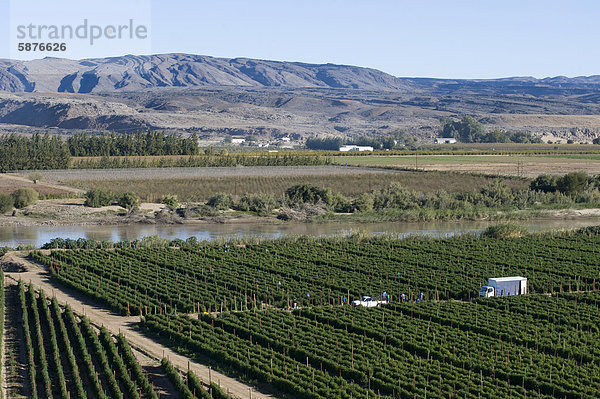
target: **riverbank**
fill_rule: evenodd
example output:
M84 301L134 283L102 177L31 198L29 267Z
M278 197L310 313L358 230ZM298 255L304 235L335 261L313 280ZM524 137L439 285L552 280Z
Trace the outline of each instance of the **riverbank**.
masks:
M478 208L454 210L420 209L416 210L389 210L377 212L337 213L330 212L314 215L306 215L302 218L286 221L277 218L277 211L263 217L254 213L229 210L216 212L212 215L195 218L184 218L178 212L169 211L165 205L153 203L142 203L137 212L129 214L120 206L109 206L94 208L83 206L84 199L46 199L19 211L13 216L8 215L0 216L0 226L7 227L96 226L137 225L184 225L229 224L239 225L250 224L259 224L270 225L343 223L354 224L392 222L449 222L470 221L549 220L600 219L600 207L587 208L582 204L566 204L561 206L539 206L528 209L510 209Z
M133 213L129 213L122 207L115 205L96 208L88 207L84 205L85 200L80 198L41 200L21 210L17 210L14 215L10 214L0 215L0 226L30 227L53 226L72 226L139 225L153 224L166 225L183 225L233 223L239 224L256 223L286 223L273 216L262 217L248 212L225 211L219 212L212 216L190 219L183 218L171 211L164 204L150 203L141 203L138 210Z

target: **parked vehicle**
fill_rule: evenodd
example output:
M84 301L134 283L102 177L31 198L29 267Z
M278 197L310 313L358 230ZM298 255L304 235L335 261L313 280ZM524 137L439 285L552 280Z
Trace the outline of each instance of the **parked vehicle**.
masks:
M368 296L364 296L357 300L353 301L352 304L354 306L376 307L381 306L379 305L387 304L389 300L388 299L384 300L373 300L372 297Z
M488 285L481 287L479 294L480 297L495 297L519 295L523 295L527 294L527 278L518 276L513 277L491 278L488 279Z

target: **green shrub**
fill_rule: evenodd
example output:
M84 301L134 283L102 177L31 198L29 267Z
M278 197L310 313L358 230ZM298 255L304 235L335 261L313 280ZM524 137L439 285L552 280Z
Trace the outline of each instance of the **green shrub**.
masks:
M358 211L363 212L369 212L373 211L374 203L374 197L372 194L368 193L363 193L355 200L354 205L354 206Z
M375 195L374 202L374 208L378 210L385 209L412 209L419 208L420 204L417 198L419 194L412 190L407 189L397 182L393 182L387 187L382 189Z
M188 387L195 397L201 399L212 399L215 395L211 396L210 394L204 387L200 379L190 370L188 370L187 375L187 381Z
M101 188L93 188L87 192L86 191L85 197L86 199L84 205L87 206L96 208L98 207L107 206L111 205L114 199L114 196L109 190Z
M250 211L255 212L261 215L265 215L270 213L275 207L277 203L273 196L269 195L264 195L258 194L254 195L250 194L245 194L236 205L235 208L239 210L246 211Z
M165 205L170 209L173 210L178 208L179 207L179 203L178 199L176 195L167 195L162 198L160 202Z
M587 204L596 203L600 203L600 190L597 188L593 188L591 189L589 188L586 190L578 196L577 201L581 203L589 203Z
M521 237L527 233L523 227L513 224L500 224L498 225L490 226L482 233L482 237L495 238L516 238Z
M10 195L0 193L0 214L5 213L13 209L14 205L14 198Z
M170 361L163 357L161 364L163 370L172 384L179 393L181 398L186 399L195 399L195 397L186 384L183 382L179 373L173 366Z
M220 210L227 210L232 208L233 204L233 200L231 195L224 193L220 193L208 199L207 205L215 209Z
M12 194L13 199L14 203L14 207L21 209L33 204L40 198L38 192L31 188L22 188L15 190Z
M557 184L557 188L560 192L570 196L574 197L583 191L586 186L588 181L588 177L587 173L583 172L571 172L558 179Z
M332 203L332 194L331 189L321 189L311 184L299 184L291 187L286 190L286 196L290 204L297 205L307 203L317 204L319 201L329 205Z
M481 189L481 193L484 198L484 204L489 207L493 207L512 204L514 200L514 194L512 190L504 181L500 180L496 180L489 183Z
M542 174L532 181L530 185L531 190L547 192L553 192L557 191L557 184L559 177L554 175Z
M330 206L332 207L335 212L351 212L353 207L351 201L341 194L337 193L331 196Z
M215 399L230 399L230 395L229 397L216 383L212 382L210 386L212 393L212 398Z
M140 197L136 193L130 192L126 192L121 195L118 200L118 204L129 212L132 212L139 209L140 201Z

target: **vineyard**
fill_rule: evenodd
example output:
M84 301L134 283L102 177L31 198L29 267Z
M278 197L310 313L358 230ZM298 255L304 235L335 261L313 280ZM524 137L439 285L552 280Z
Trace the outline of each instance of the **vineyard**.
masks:
M258 242L204 243L187 244L182 241L179 248L53 251L48 254L34 252L31 257L48 266L53 277L67 285L88 293L120 313L133 315L177 312L190 313L245 310L266 307L292 308L294 303L301 307L320 305L336 305L362 295L380 296L385 291L396 304L403 294L411 301L422 293L426 300L460 299L468 300L477 295L480 287L486 284L489 277L498 276L523 275L529 278L529 291L533 293L555 293L596 290L600 287L600 235L581 233L533 235L521 238L500 239L469 237L442 239L412 238L403 240L388 238L325 238L313 239L305 237Z
M5 330L4 332L5 312L5 291L4 286L5 278L4 274L2 270L0 270L0 348L4 348L4 338ZM0 385L4 386L3 382L5 377L2 373L1 366L0 369ZM2 351L0 351L0 365L6 360L2 357L3 355ZM0 388L0 399L2 399L4 395L2 390ZM0 254L1 256L3 251L0 247Z
M527 398L596 398L600 396L600 347L598 293L583 295L532 296L525 299L515 297L465 303L453 301L391 305L383 308L317 307L286 312L273 310L202 315L198 318L171 314L146 315L142 323L148 334L168 342L191 356L208 357L251 378L268 383L298 398L426 398Z
M318 155L301 155L293 153L280 154L276 153L264 153L256 155L237 154L233 155L210 155L176 156L147 157L143 156L107 157L84 157L74 159L70 167L74 169L104 169L127 168L157 168L222 167L245 166L292 166L325 165L331 164L331 158Z
M170 248L127 248L33 252L31 258L48 266L54 279L87 294L122 314L142 315L141 328L149 336L198 361L210 361L219 368L294 398L600 398L600 256L600 236L594 227L576 232L530 235L520 238L491 239L466 236L446 239L370 237L318 238L300 237L265 241L197 242L193 240L172 242ZM477 292L490 276L527 275L530 295L519 297L478 299ZM385 291L391 303L381 309L353 308L343 304L362 295L380 296ZM187 382L173 385L193 387L194 378L187 377Z
M97 398L158 399L159 395L141 367L123 335L113 337L105 327L96 329L86 317L77 317L67 305L63 310L54 297L49 301L41 290L38 294L31 286L26 287L21 281L18 286L8 292L14 294L17 305L16 319L11 322L18 324L22 330L27 370L26 381L22 386L21 394L30 398ZM184 380L165 358L162 364L163 372L170 380L176 392L187 398L211 398L209 392L190 371ZM193 392L187 397L184 392Z

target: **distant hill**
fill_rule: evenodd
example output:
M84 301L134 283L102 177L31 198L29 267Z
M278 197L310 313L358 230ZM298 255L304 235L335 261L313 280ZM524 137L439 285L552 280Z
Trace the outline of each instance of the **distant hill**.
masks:
M434 90L440 92L478 92L488 94L520 94L541 95L553 93L557 90L587 90L600 88L600 76L568 78L562 76L542 79L522 77L482 80L463 80L420 78L399 78L375 69L344 65L270 61L244 58L229 59L187 54L162 54L146 56L129 55L117 57L77 60L50 58L28 61L0 60L0 91L17 92L47 92L90 93L138 90L169 87L187 88L217 86L304 88L335 88L380 91L394 91L413 92Z
M164 55L140 56L127 55L120 57L78 60L51 58L28 61L0 60L0 90L12 92L58 92L87 93L167 87L232 86L282 87L295 88L346 88L376 90L406 90L407 82L377 70L352 66L327 64L322 65L293 62L280 62L241 58L229 59L187 54L162 54Z
M487 80L469 79L401 78L373 69L344 65L285 62L239 58L229 59L187 54L162 54L147 56L127 56L79 60L52 58L28 61L0 60L0 133L55 128L66 133L78 129L128 131L148 128L197 132L208 137L223 137L229 134L255 135L268 138L294 134L299 137L377 135L402 130L413 136L428 140L436 136L443 119L473 115L489 130L527 131L547 140L572 140L588 142L600 135L600 76L570 78L561 76L538 79L531 77L513 77Z

